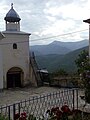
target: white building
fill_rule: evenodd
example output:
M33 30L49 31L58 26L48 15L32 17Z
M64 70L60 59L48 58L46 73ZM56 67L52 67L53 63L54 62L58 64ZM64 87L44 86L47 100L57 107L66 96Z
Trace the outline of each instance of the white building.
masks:
M2 56L2 52L0 47L0 90L4 89L3 88L3 69ZM0 34L0 41L5 37L2 33L1 31Z
M1 68L0 72L0 85L2 82L2 85L0 87L1 89L4 88L22 87L28 84L30 84L34 86L37 86L37 77L35 70L31 64L31 60L29 50L29 36L32 34L20 31L20 20L21 20L19 16L15 10L13 9L13 5L12 3L11 8L7 14L6 15L4 19L6 24L6 30L2 32L5 36L6 37L1 40L0 41L0 50L1 54L0 55L2 60L0 62L2 63L0 63L2 67L0 67ZM2 78L1 80L1 76L3 76Z

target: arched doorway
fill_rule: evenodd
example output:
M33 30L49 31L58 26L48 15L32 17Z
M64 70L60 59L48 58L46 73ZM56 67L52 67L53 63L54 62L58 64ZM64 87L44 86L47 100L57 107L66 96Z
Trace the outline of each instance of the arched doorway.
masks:
M22 69L17 67L12 67L14 68L9 69L7 73L7 88L21 87L21 83L23 78L23 73Z

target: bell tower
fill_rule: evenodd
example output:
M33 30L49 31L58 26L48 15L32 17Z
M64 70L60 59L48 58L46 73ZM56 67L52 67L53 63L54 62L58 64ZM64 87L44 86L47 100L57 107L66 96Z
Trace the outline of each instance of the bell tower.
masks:
M8 13L7 13L5 18L4 19L6 22L6 31L20 31L20 20L21 20L19 16L15 10L13 8L13 3L11 3L11 8Z
M17 13L14 9L13 7L13 3L12 2L10 10L6 14L4 19L6 23L6 27L5 31L1 32L5 35L5 39L4 37L3 40L0 40L0 44L3 44L0 47L2 51L2 57L0 55L0 59L1 61L1 57L3 61L2 61L3 63L0 62L1 63L0 68L1 72L4 72L0 74L0 84L2 84L3 88L9 88L22 87L26 85L30 84L34 86L37 86L37 82L36 73L32 67L31 62L30 54L29 41L29 37L31 34L20 30L20 21L21 19ZM1 75L2 74L2 77Z
M3 30L3 35L4 33L5 37L4 39L0 41L1 44L3 44L2 49L3 65L3 74L4 72L3 78L4 88L9 88L20 87L24 86L30 82L29 71L29 60L30 62L29 57L29 39L30 33L27 33L20 30L20 20L21 20L18 14L14 9L13 7L13 3L12 2L10 10L6 14L4 19L6 23L6 28L4 32Z

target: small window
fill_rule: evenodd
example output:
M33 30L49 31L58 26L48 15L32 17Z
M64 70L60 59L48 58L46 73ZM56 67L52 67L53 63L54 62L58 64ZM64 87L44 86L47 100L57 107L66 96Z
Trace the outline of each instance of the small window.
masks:
M13 49L17 49L17 44L15 42L13 45Z

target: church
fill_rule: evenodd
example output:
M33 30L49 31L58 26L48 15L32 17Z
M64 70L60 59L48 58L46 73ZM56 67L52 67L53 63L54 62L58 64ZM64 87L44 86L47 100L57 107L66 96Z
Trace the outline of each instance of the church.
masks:
M39 69L35 66L36 62L34 56L31 55L29 45L29 38L31 34L30 33L22 32L20 29L20 21L21 19L17 12L14 10L13 5L12 3L10 9L6 15L4 19L5 20L6 30L1 32L4 36L3 39L0 40L0 89L6 88L10 88L23 87L27 85L36 86L41 85L41 81L40 76L37 72L37 69Z

